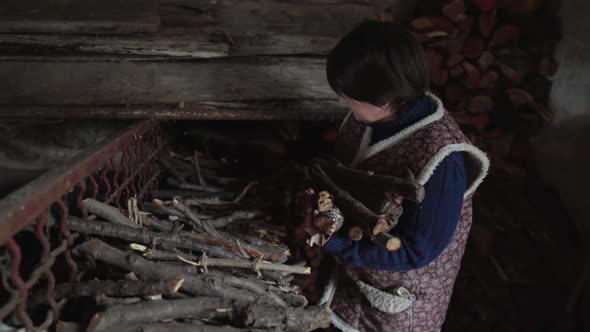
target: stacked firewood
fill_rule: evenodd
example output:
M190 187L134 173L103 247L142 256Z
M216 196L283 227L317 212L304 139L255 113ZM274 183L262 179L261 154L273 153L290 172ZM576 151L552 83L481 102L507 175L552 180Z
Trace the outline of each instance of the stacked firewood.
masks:
M487 150L498 168L506 160L518 162L528 160L529 154L528 137L539 129L553 121L553 115L547 107L551 76L555 73L557 65L553 57L555 44L559 38L559 25L556 14L549 1L535 0L448 0L444 1L424 1L419 4L419 16L410 22L410 27L415 31L422 42L430 62L432 87L434 92L442 98L447 109L451 111L472 142Z
M66 223L70 231L83 234L73 252L82 261L86 260L80 282L59 284L54 288L57 300L74 301L81 297L93 299L95 306L88 322L62 318L58 328L88 325L87 331L302 331L309 331L329 326L330 311L327 306L307 306L308 301L301 293L299 287L292 284L295 275L308 275L311 269L303 264L286 264L290 254L284 240L286 227L269 223L262 202L268 202L268 198L259 197L255 183L227 171L232 167L222 161L206 158L195 151L189 156L172 152L161 159L163 186L152 193L152 198L142 202L130 197L125 211L92 199L87 199L82 203L90 216L84 220L71 216ZM30 308L42 304L46 298L47 290L40 290L29 297Z

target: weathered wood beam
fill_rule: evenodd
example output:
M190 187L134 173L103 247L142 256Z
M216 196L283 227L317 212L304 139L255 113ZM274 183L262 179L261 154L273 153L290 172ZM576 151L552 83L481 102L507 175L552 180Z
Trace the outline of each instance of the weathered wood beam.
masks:
M109 105L181 105L206 101L232 101L317 99L326 100L335 100L335 95L330 88L325 77L325 60L313 58L281 58L264 57L260 58L228 58L191 62L37 62L17 61L0 63L0 77L11 77L0 84L0 105L90 106Z
M194 34L178 32L177 34L165 34L159 33L151 35L111 36L65 35L43 34L0 34L0 49L9 51L26 52L28 48L59 54L69 53L84 54L95 54L157 56L191 58L206 58L227 56L229 52L229 45L222 41L211 41L211 33L198 32Z
M166 119L211 120L294 120L317 121L339 121L346 115L347 110L337 102L332 100L321 100L293 101L289 100L264 103L250 102L237 103L229 102L205 102L197 104L187 104L182 110L175 105L164 107L153 107L131 106L127 107L63 106L0 106L0 118L33 118L38 119L42 118L51 119L74 118L106 118L129 119L151 118Z
M157 31L160 25L160 17L158 13L158 1L152 0L106 0L102 1L88 0L66 0L60 1L29 0L25 1L4 1L0 6L0 33L27 33L88 34L116 34L139 33L151 33Z

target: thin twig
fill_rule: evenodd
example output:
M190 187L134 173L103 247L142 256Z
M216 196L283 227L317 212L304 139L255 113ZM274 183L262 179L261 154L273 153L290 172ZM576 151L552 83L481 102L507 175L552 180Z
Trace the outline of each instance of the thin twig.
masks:
M185 217L192 221L195 226L200 230L213 236L219 237L219 233L215 229L207 220L202 220L196 216L194 212L183 203L179 197L175 197L172 202L174 207L185 215Z
M195 148L193 156L193 160L195 172L195 174L201 186L208 186L208 185L205 180L202 176L200 168L198 154L198 152Z
M250 181L245 187L242 191L239 196L234 199L232 203L235 204L239 204L241 201L252 188L257 185L257 181Z

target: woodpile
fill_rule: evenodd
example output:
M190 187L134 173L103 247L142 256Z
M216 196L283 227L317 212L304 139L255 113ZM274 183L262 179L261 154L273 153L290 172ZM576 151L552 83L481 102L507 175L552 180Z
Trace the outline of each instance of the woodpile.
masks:
M311 269L303 264L287 264L291 254L285 243L286 227L270 223L267 210L270 200L262 195L257 181L252 181L231 163L215 159L193 150L187 153L170 152L161 158L161 189L152 191L152 199L141 201L131 197L124 211L96 200L87 199L82 202L89 215L85 220L70 216L66 223L69 230L80 234L73 253L84 263L77 283L57 283L54 294L61 304L74 306L82 299L92 299L92 317L85 318L62 316L58 326L87 327L87 331L188 331L310 331L330 325L330 309L326 306L307 306L308 302L294 281L296 275L310 275ZM29 308L41 307L46 299L47 289L38 289L28 297Z
M423 1L418 6L418 16L408 24L422 41L430 63L432 88L436 95L440 96L448 110L452 113L472 142L487 151L493 159L492 165L497 168L510 168L502 161L522 162L528 159L530 149L525 139L553 121L553 115L547 106L551 75L555 73L557 65L553 56L560 29L555 10L547 1L533 0L505 1L487 0L448 0L443 1Z

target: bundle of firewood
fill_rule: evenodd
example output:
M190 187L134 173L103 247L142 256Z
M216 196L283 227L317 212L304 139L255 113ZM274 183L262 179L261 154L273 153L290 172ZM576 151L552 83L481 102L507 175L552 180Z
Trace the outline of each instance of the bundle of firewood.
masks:
M442 98L447 109L451 111L472 142L485 149L497 163L492 163L497 167L502 165L501 160L525 161L530 154L526 138L553 120L553 114L548 110L547 103L551 76L555 73L557 65L553 56L555 44L559 38L559 25L555 11L547 0L447 0L443 1L425 1L419 3L419 16L410 22L410 28L414 30L423 44L430 62L432 87L433 91Z
M268 222L260 202L269 201L256 193L257 183L225 172L230 166L222 161L207 159L195 152L190 156L173 153L161 159L163 188L153 192L151 199L139 203L135 198L130 198L125 211L92 199L87 199L82 203L90 216L85 220L70 217L66 223L70 231L85 235L85 241L78 240L74 253L85 267L79 276L80 282L55 285L55 296L61 304L81 298L92 298L95 304L94 312L89 321L78 321L66 318L59 322L58 329L65 330L73 326L78 329L88 324L87 331L219 331L309 331L329 326L330 312L327 306L307 307L307 300L292 282L296 274L310 274L310 268L300 264L285 264L289 257L289 251L284 243L285 227ZM29 309L41 305L46 299L47 289L33 293L29 298Z
M315 159L309 168L314 187L324 189L318 192L310 188L303 192L304 228L309 237L308 244L321 246L325 245L334 233L344 226L349 238L356 241L366 238L391 251L399 249L402 241L389 233L396 225L403 211L402 204L403 199L419 202L423 199L424 191L423 187L416 183L414 176L408 171L406 177L400 177L381 175L349 168L337 162L320 159Z

